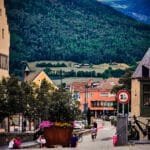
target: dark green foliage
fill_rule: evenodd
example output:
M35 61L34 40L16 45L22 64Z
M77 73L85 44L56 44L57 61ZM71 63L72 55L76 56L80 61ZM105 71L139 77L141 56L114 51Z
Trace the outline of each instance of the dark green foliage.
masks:
M32 119L38 119L45 120L49 119L53 121L72 121L77 118L80 114L80 112L78 108L78 105L73 101L72 100L71 94L62 89L60 90L56 90L53 94L54 88L45 80L43 80L40 87L38 88L37 88L33 85L18 80L15 76L11 76L10 78L1 80L0 83L0 124L6 116L7 117L8 117L15 114L21 113L26 118L31 120Z
M70 94L66 91L62 89L59 90L54 92L51 97L51 101L49 107L49 115L50 115L49 119L52 121L68 121L66 122L70 121L74 121L77 118L80 113L76 104L73 103L71 99L71 94Z
M37 62L36 67L66 67L68 66L64 63L50 64L52 63L38 63Z
M123 74L119 80L120 85L116 86L114 86L113 90L112 88L112 93L116 93L120 90L125 89L129 91L130 93L131 91L131 77L133 73L134 65L133 68L126 69L124 75Z
M68 77L97 77L106 78L113 77L117 77L117 78L121 76L125 73L125 71L120 69L114 70L111 69L113 68L109 68L102 73L97 73L94 71L77 71L77 72L73 70L65 72L66 71L62 71L62 76L63 78ZM45 71L51 79L52 76L53 78L57 77L61 77L60 74L60 72L59 71L55 73L51 70L52 69L47 68L43 71Z
M0 122L6 117L10 114L9 113L7 109L8 109L8 105L7 96L6 97L7 93L7 92L6 88L7 89L6 85L6 81L4 78L0 83Z
M26 82L21 82L21 86L22 94L20 98L21 100L22 105L21 106L21 111L26 118L35 119L36 117L36 120L39 116L38 117L38 112L37 105L38 107L35 97L35 90L34 92L33 87L35 88L34 86L29 84Z
M48 114L49 104L51 100L50 101L50 97L51 93L50 95L50 90L52 91L53 89L50 84L48 84L46 80L43 80L40 87L37 89L37 95L36 100L37 108L36 106L38 114L41 119L43 120L47 120L48 118Z
M20 62L23 60L31 61L38 60L70 60L82 63L89 63L98 64L104 62L124 62L130 64L140 59L149 46L150 44L150 25L145 25L125 16L109 7L97 2L94 0L5 0L10 28L11 36L11 64L10 62L11 71L19 75L20 67ZM108 74L109 77L109 71Z
M117 77L117 78L122 76L123 74L124 76L125 71L120 69L114 70L113 71L111 67L108 68L108 69L104 71L101 75L98 75L104 78Z

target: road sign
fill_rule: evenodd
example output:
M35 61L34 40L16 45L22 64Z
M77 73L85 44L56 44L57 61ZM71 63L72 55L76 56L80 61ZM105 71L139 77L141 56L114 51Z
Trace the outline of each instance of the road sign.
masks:
M128 103L130 99L130 95L128 91L126 90L119 90L117 94L117 99L119 103L126 104Z

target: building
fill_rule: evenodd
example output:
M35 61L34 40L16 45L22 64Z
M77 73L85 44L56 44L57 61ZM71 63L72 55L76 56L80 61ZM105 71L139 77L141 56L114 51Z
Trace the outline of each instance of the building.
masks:
M150 117L150 48L149 48L145 55L137 67L134 73L133 72L132 81L132 92L131 110L131 114L136 116L143 117Z
M73 82L70 87L71 91L73 94L73 99L80 101L80 108L82 112L86 109L89 108L94 116L96 117L102 115L114 115L116 112L116 95L111 93L111 91L114 85L118 85L118 79L114 78L109 78L111 79L103 80L102 80L98 82L94 82L91 80L90 80L87 82Z
M6 12L4 4L4 0L0 0L0 79L2 79L4 77L9 77L9 54L10 40L10 36L7 20Z
M54 89L58 89L58 88L48 76L43 70L37 71L33 71L29 68L28 64L25 69L24 77L24 81L27 81L29 83L33 83L37 86L39 87L40 86L42 81L45 80L49 83L51 84Z

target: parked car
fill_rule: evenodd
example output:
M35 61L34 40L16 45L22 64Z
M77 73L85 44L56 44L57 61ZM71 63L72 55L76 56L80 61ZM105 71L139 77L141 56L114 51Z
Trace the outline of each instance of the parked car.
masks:
M74 121L74 129L84 129L85 126L82 121Z
M109 116L105 115L104 114L101 118L106 121L110 121Z

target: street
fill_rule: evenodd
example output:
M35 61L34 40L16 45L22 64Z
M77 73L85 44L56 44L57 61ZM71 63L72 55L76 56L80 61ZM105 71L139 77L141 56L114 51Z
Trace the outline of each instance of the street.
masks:
M89 134L84 136L83 138L83 142L79 143L76 149L81 150L115 150L113 149L118 150L142 150L140 149L144 150L148 150L150 149L150 145L147 144L143 145L136 145L120 146L116 146L118 147L113 146L112 138L116 131L115 127L113 126L111 126L110 122L105 121L104 123L104 127L103 128L101 127L102 121L99 121L98 126L99 128L97 137L94 142L93 140L92 142L91 136Z

